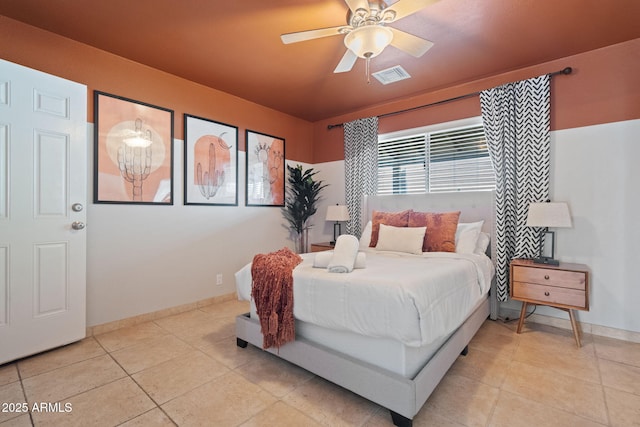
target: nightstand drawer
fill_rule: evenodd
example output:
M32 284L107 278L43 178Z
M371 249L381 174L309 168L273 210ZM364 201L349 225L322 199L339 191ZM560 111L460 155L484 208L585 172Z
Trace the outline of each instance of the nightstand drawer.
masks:
M564 287L549 286L529 283L515 282L512 285L512 294L513 298L531 301L538 301L543 304L549 304L554 305L558 304L568 306L584 309L586 308L586 292L583 290L572 289Z
M551 269L513 266L513 280L519 282L524 282L543 285L580 290L585 291L586 275L584 272L579 272Z

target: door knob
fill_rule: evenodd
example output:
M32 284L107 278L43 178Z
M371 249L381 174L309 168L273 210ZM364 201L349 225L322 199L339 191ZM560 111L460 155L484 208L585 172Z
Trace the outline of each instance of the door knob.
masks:
M79 221L74 221L71 225L72 229L77 230L81 230L85 228L85 224L83 222Z

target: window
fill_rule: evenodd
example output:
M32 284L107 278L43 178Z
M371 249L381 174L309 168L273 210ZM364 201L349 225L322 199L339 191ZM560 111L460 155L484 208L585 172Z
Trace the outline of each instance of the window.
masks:
M495 188L495 178L482 125L478 117L477 119L454 122L378 136L378 194L412 194L430 192L445 192L490 190Z

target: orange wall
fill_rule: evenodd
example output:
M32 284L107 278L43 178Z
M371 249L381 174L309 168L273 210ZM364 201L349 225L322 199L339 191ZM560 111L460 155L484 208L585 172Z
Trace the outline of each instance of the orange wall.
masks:
M244 151L244 132L246 128L286 139L286 158L312 164L313 127L312 123L273 110L214 89L209 88L46 31L0 16L0 58L51 74L84 84L88 87L88 121L93 123L93 89L102 91L174 110L174 138L183 139L183 112L239 127L239 148Z
M507 83L557 71L569 66L574 69L571 75L554 77L552 81L552 106L551 129L556 130L640 118L640 39L470 82L449 87L313 123L290 116L214 89L206 87L5 17L0 16L0 58L85 84L88 88L89 121L93 123L93 102L92 93L94 89L168 108L174 110L175 138L183 139L183 112L238 126L240 149L244 151L244 132L246 128L286 138L286 159L309 163L319 163L344 159L342 128L327 129L327 125L403 110L464 95ZM379 119L379 129L381 133L480 115L479 99L475 97Z
M572 74L555 76L552 80L551 119L551 130L558 130L640 118L640 38L631 41L581 54L455 86L363 110L314 123L314 163L319 163L344 159L343 130L339 127L328 130L327 125L398 111L457 97L487 89L507 83L561 70L568 66L573 68ZM379 132L383 133L481 115L478 96L466 99L381 118L379 122Z

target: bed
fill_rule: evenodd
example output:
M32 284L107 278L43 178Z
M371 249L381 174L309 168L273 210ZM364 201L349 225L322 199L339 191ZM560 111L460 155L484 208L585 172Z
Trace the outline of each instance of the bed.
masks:
M495 318L497 311L492 266L488 257L471 254L434 253L419 255L371 252L367 252L367 267L348 274L331 274L313 267L313 254L303 254L303 261L294 271L294 312L296 319L296 339L277 349L265 350L358 394L390 410L394 425L411 427L413 419L459 354L466 354L468 343L487 317ZM494 223L494 192L472 192L416 195L370 196L365 199L362 223L367 224L373 211L397 212L408 209L433 212L461 211L459 223L483 222L482 231L492 234ZM428 310L449 307L446 311L454 316L437 321L425 315L427 308L420 306L420 293L424 292L418 273L422 268L457 285L443 287L450 294L458 294L457 299L446 300L438 296L438 304L430 304ZM261 349L263 340L253 301L250 312L236 318L237 346L244 347L249 343ZM235 275L239 299L250 299L251 271L246 266ZM388 294L386 288L395 288L394 279L384 273L384 268L411 273L401 279L409 287L398 294ZM358 281L360 277L370 281L372 275L392 286L376 286L373 295L359 288ZM367 313L376 312L381 321L376 323ZM338 282L345 279L351 283L347 286ZM353 304L352 301L367 301L367 304ZM486 253L494 253L491 244ZM329 305L321 306L324 299Z

